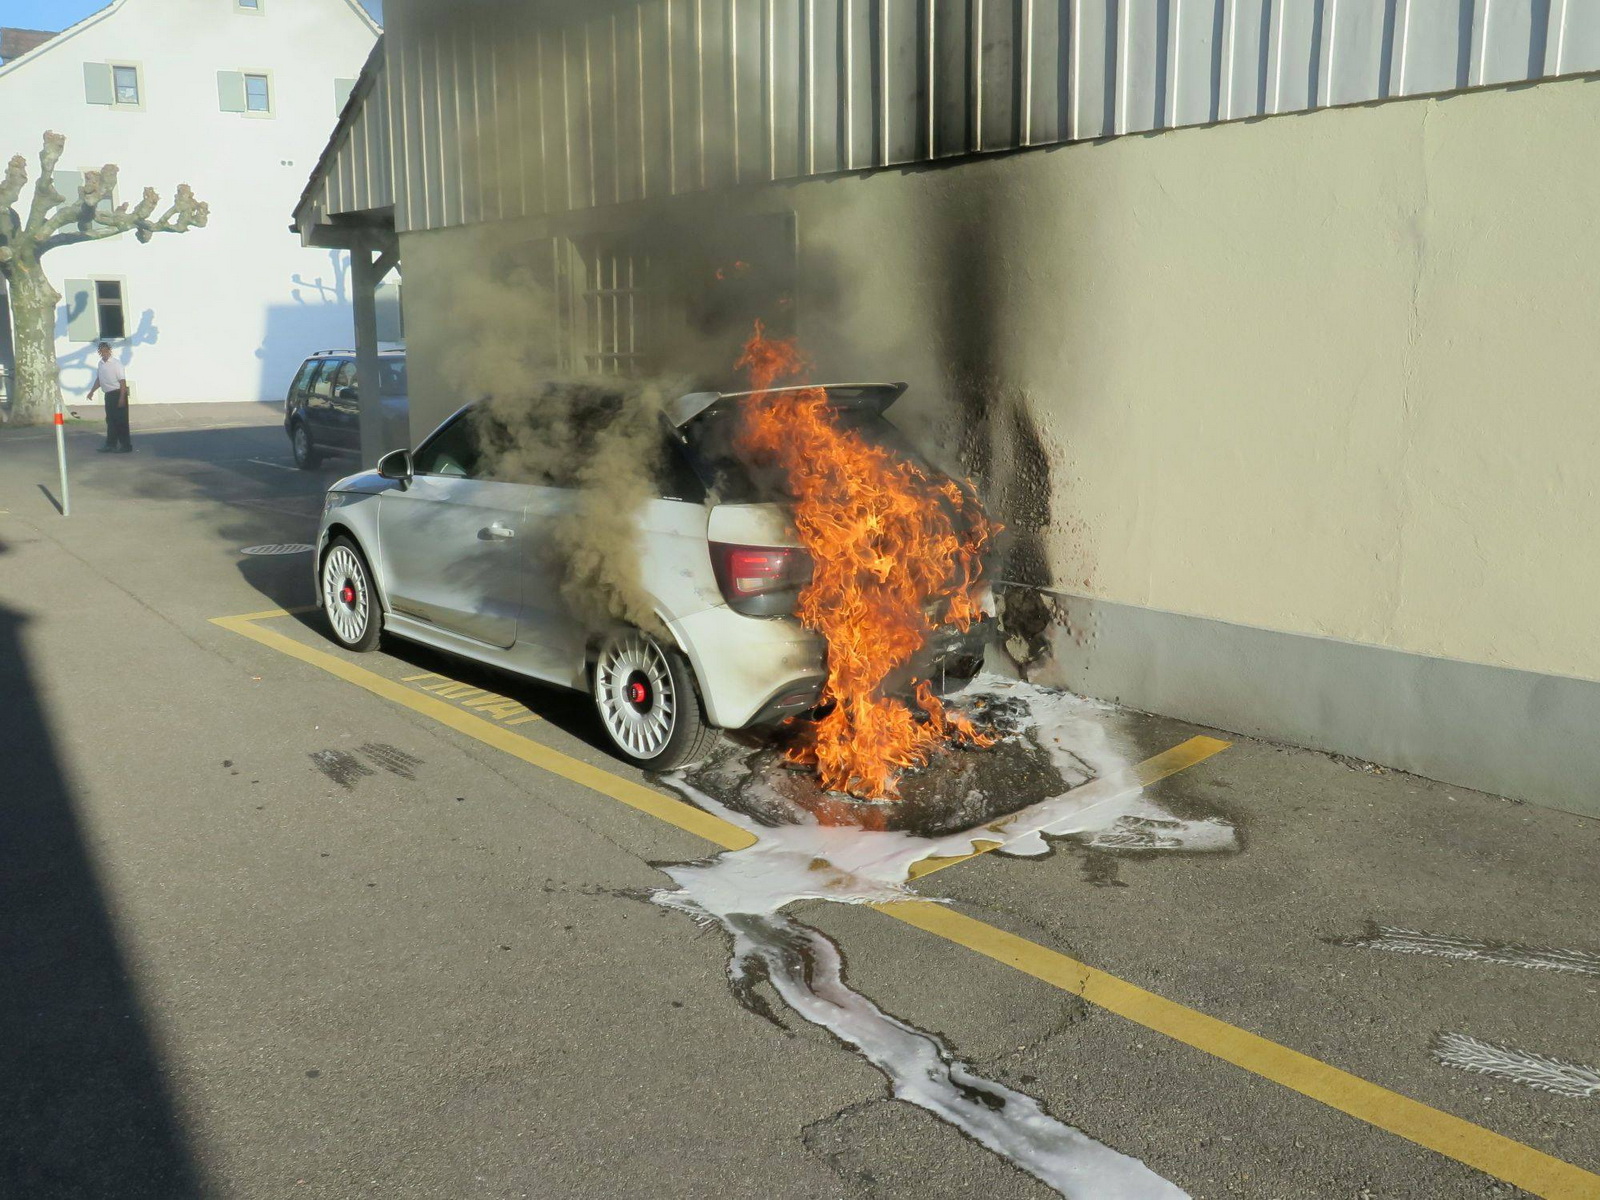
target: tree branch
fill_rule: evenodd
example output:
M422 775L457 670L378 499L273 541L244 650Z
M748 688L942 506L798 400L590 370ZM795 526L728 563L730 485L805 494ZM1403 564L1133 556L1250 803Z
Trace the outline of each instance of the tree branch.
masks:
M113 210L103 210L88 206L75 232L56 233L39 247L40 253L52 248L116 236L131 231L141 243L148 243L156 233L182 233L193 227L205 227L209 218L209 205L196 200L189 185L181 184L174 201L158 221L150 219L160 201L155 189L145 188L140 205L130 211L126 203ZM114 178L115 167L108 167ZM89 198L86 184L85 201ZM101 172L102 181L107 172Z
M11 156L4 177L0 181L0 210L5 210L6 218L6 226L3 231L7 240L15 237L21 230L21 221L14 207L27 180L26 161L21 154Z
M47 130L39 158L40 172L36 181L27 226L27 233L37 238L43 236L49 212L65 200L56 188L54 181L54 169L64 150L66 136Z

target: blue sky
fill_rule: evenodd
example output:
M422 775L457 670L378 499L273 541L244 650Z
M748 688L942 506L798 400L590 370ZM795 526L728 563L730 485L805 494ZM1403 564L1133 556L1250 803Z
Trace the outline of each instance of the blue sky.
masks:
M59 31L68 27L95 11L106 6L107 0L4 0L0 5L0 25L32 29ZM381 20L382 0L361 0L368 10Z

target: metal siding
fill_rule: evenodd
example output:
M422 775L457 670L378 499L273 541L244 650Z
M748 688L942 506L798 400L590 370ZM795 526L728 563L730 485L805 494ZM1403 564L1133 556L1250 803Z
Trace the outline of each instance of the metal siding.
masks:
M405 230L637 200L731 185L1221 121L1600 69L1600 4L1589 0L610 0L587 5L472 10L493 22L476 26L464 12L410 34L400 19L388 40L387 62L313 192L331 213L395 205L397 226Z
M1546 65L1552 73L1586 72L1600 69L1600 5L1588 0L1563 0L1563 11L1557 23L1559 38L1559 64L1553 59Z
M1484 0L1486 35L1483 42L1478 84L1503 83L1538 77L1544 73L1549 19L1550 0Z
M1066 116L1070 108L1068 58L1070 47L1066 0L1023 0L1024 38L1023 54L1026 60L1027 75L1025 128L1022 132L1023 144L1045 144L1068 140Z
M923 6L932 0L877 0L878 37L875 56L880 83L874 105L879 109L876 121L879 165L910 163L923 154L926 100Z
M1168 11L1170 0L1122 0L1118 14L1116 89L1116 129L1118 133L1141 132L1161 127L1165 119L1166 59L1168 52Z

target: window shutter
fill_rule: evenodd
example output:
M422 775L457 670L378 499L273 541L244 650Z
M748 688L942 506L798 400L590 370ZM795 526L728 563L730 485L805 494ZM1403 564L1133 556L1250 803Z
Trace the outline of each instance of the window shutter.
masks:
M112 69L108 63L83 63L86 103L109 106L113 104L114 96Z
M242 113L247 110L244 79L243 73L219 71L217 75L219 102L221 111Z
M53 172L55 190L69 203L75 203L84 181L83 174L78 172L58 169Z
M93 342L99 339L99 316L97 310L95 285L92 280L68 279L63 282L65 304L67 312L67 340L82 342Z
M334 80L335 108L335 115L342 113L357 81L353 79L341 79Z

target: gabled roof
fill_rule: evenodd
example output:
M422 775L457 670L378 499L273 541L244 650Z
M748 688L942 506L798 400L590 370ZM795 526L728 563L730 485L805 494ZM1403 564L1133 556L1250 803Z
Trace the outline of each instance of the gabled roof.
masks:
M107 6L89 15L66 29L33 46L14 59L7 56L0 66L0 75L4 75L64 43L77 34L97 24L123 7L129 0L112 0Z
M9 62L36 48L56 35L53 31L49 31L15 28L0 28L0 63Z

